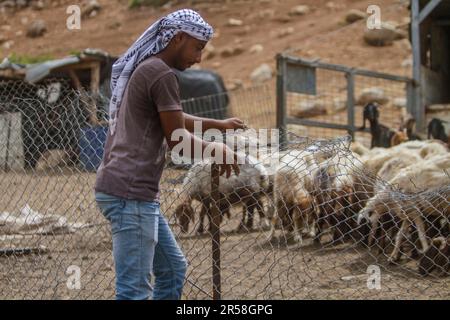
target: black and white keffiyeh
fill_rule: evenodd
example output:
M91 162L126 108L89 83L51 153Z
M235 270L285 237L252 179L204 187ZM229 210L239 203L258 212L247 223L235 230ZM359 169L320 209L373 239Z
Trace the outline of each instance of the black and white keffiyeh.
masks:
M111 134L114 134L117 121L117 116L125 89L129 79L132 73L141 62L149 57L158 53L167 46L174 35L181 31L186 33L197 39L204 41L209 41L213 34L213 28L207 23L203 19L197 12L189 9L183 9L174 12L160 19L151 25L126 52L113 65L111 79L111 88L112 94L109 106L109 121Z

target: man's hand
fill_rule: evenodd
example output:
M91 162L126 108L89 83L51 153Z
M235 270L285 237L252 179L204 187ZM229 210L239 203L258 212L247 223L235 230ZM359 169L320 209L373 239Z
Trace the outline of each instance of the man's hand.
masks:
M185 129L184 124L184 114L180 111L172 111L168 112L159 112L161 123L165 137L170 149L172 149L179 141L172 141L171 137L174 130L179 129ZM214 156L216 150L222 154L223 164L219 164L220 170L220 175L223 175L226 171L226 178L231 177L231 170L233 170L237 176L241 172L238 163L238 155L225 144L219 143L218 147L213 149L213 153L212 156ZM192 145L191 150L194 150L194 142L197 138L186 131L186 133L190 136ZM200 140L199 141L202 145L202 151L212 142L207 142ZM233 120L232 122L236 124L243 123L242 121L236 118L233 118L222 121ZM189 155L182 155L193 159L193 154ZM234 159L227 164L227 158Z
M222 120L221 121L221 128L222 130L231 129L235 129L233 130L240 129L247 129L247 127L243 121L241 119L234 117L235 118L230 118Z

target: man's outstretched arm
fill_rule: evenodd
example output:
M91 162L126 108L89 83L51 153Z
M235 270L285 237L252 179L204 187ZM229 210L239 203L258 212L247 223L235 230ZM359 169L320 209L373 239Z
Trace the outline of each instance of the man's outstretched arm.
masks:
M238 118L230 118L222 120L214 119L199 117L184 113L184 123L185 127L188 131L193 132L194 130L194 121L198 121L202 122L202 130L203 132L209 129L218 129L224 131L227 129L245 129L246 127L243 121Z

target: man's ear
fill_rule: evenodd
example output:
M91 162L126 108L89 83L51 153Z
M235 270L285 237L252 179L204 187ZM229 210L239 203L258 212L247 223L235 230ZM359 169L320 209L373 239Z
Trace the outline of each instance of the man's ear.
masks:
M177 45L183 42L183 41L185 37L185 33L181 32L179 32L172 38L176 41L174 41Z

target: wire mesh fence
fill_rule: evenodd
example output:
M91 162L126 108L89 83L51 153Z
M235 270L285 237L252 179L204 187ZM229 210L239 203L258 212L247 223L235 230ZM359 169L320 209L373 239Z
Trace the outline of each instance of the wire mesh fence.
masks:
M279 164L274 174L270 176L263 166L264 159L249 163L236 180L220 179L218 206L223 216L220 227L221 233L222 293L225 298L290 299L319 298L448 298L448 231L449 177L443 169L448 168L450 158L446 150L410 167L395 166L398 171L388 183L374 173L378 167L371 161L374 155L368 154L362 157L350 151L349 140L339 139L318 141L304 139L285 146L279 155ZM198 234L208 233L201 216L210 201L210 164L204 162L190 169L181 187L180 203L173 202L180 227L187 235L179 238L192 239L192 248L198 247ZM405 145L392 151L391 160L383 171L404 152L419 154L428 148L425 142L421 147ZM191 272L211 274L211 270L204 268L210 264L199 258ZM429 170L418 171L419 165L428 166ZM209 244L209 237L205 237L204 245ZM203 165L204 176L198 172ZM199 190L207 191L199 196ZM379 271L378 288L376 275ZM431 172L435 179L429 180Z
M188 268L183 297L187 299L213 299L213 259L209 218L216 207L220 215L220 257L221 297L230 299L377 298L449 298L449 179L445 171L450 168L448 150L436 142L409 142L387 150L355 150L347 138L320 140L292 136L291 140L280 146L275 167L262 155L247 158L239 176L220 177L216 196L212 198L211 161L180 168L171 166L169 157L161 182L161 210L167 218L188 261ZM29 96L19 98L17 91L5 90L0 97L0 193L0 298L16 299L109 299L114 297L114 263L112 259L110 226L97 209L94 198L95 167L100 163L106 127L91 124L93 111L100 123L106 118L101 98L73 92L61 81L61 87L49 90L50 83L29 87ZM275 92L266 86L249 90L228 92L230 103L225 114L241 117L252 128L274 128Z

